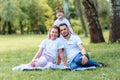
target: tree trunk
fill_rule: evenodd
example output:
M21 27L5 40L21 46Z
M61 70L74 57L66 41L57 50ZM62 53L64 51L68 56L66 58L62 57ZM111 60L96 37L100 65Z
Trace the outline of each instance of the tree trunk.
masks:
M23 25L21 19L20 21L20 26L21 34L23 34Z
M91 2L94 0L83 0L83 3L85 10L86 17L89 24L88 27L89 25L90 37L90 42L94 43L105 42L104 38L103 37L102 30L99 23L97 10L94 4L94 2Z
M4 23L2 27L2 35L5 35L6 31L6 27L8 24L7 20L6 22L5 20Z
M68 20L70 20L69 10L68 1L69 0L65 0L64 5L65 10L65 14Z
M5 35L6 33L6 26L7 28L7 32L8 34L12 34L12 26L10 22L8 21L4 21L4 23L2 29L2 34Z
M88 36L87 32L86 27L83 16L82 11L80 0L75 0L75 5L77 9L76 9L79 15L81 24L82 24L82 29L85 37L89 37Z
M118 0L111 0L111 9L112 7L111 11L112 10L111 14L112 12L111 17L110 30L110 31L109 34L110 32L109 38L109 42L113 42L111 43L115 42L120 39L120 1Z
M12 34L12 25L9 21L8 24L8 34Z

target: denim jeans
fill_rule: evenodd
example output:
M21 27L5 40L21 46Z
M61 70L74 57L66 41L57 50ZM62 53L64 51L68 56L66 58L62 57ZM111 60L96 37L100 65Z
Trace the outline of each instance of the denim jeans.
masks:
M70 65L70 68L73 69L85 67L89 67L94 66L98 67L99 65L99 63L92 60L91 61L89 57L88 59L88 63L84 65L82 65L82 59L80 58L82 55L81 51L80 53L77 54L73 60Z

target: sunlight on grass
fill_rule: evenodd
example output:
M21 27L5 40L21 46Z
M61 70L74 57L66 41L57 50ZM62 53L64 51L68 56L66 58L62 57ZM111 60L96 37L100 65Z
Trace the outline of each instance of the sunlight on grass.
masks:
M0 36L1 37L0 40L0 48L1 48L0 52L2 52L7 51L12 50L10 51L15 50L27 48L30 47L28 48L34 47L38 47L38 46L40 43L42 39L44 39L45 36L41 35L35 35L31 36L31 35L26 36L28 35L23 36L17 35L19 36L12 35L14 36L10 35L8 36L4 37L6 36Z

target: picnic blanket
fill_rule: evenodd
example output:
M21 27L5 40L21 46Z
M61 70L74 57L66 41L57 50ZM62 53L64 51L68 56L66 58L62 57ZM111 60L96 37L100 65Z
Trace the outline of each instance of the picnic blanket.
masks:
M27 64L21 64L21 65L13 67L12 70L15 71L25 71L38 70L44 70L46 68L40 67L33 67Z
M70 69L70 68L63 65L59 65L53 64L51 67L51 69L58 70L56 69L67 70L72 70L76 71L83 70L92 70L97 68L95 66L87 67L83 67L74 69Z
M41 71L47 69L43 67L32 67L27 64L22 64L18 66L12 68L13 71L27 71L40 70ZM71 70L70 68L63 65L59 65L53 64L50 68L50 69L57 70ZM83 70L92 70L97 68L94 66L90 66L92 67L83 67L75 69L72 69L72 70L76 71Z

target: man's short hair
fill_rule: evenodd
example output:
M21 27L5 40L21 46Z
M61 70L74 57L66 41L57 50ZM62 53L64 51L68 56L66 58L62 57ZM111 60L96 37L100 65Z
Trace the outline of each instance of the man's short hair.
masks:
M62 23L58 26L61 27L59 26L64 26L68 27L66 23Z

